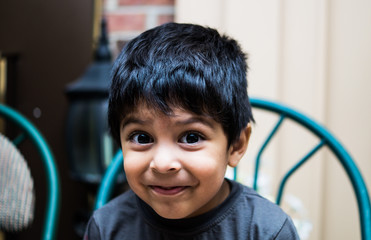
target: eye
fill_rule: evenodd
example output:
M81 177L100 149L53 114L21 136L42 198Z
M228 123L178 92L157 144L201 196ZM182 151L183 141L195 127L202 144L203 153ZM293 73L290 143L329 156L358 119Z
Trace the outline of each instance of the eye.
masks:
M195 144L203 140L204 138L198 133L192 132L188 132L190 133L187 133L180 138L179 142L187 144Z
M130 135L129 139L133 142L139 144L149 144L153 142L153 138L148 134L146 133L141 132L137 133L133 133L132 135Z

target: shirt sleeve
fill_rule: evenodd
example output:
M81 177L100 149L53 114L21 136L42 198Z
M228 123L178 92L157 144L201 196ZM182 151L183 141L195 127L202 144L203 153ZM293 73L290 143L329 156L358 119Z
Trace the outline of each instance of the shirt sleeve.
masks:
M100 240L100 233L99 228L95 221L94 217L95 216L91 217L87 225L84 236L83 240Z
M278 240L300 240L299 236L293 223L290 218L287 218L282 227L275 238L273 239Z

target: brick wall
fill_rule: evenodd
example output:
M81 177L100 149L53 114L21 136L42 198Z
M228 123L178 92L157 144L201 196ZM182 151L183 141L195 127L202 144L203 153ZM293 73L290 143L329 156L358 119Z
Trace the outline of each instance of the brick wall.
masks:
M125 43L147 29L160 25L167 22L172 22L174 19L174 0L104 0L104 12L107 22L110 46L114 58L115 58Z

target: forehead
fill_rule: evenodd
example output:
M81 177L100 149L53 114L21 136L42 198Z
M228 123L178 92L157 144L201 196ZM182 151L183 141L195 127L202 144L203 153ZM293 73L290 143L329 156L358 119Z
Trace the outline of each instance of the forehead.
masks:
M176 124L181 124L202 123L212 128L216 127L218 123L211 117L206 115L200 115L178 107L171 107L169 112L165 113L157 108L152 108L145 104L139 104L136 109L125 116L122 121L122 128L131 123L145 124L153 122L155 120L159 120L165 122L173 122Z

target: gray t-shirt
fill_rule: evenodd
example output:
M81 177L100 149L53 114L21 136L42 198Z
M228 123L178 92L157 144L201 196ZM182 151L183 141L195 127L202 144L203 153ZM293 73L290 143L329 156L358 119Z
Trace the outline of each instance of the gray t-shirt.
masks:
M259 239L263 240L268 239L286 240L299 239L297 232L289 216L284 213L280 207L259 195L253 190L236 182L227 180L231 187L231 193L224 202L212 210L199 216L185 219L166 219L156 214L152 208L136 196L132 191L128 191L114 199L106 205L94 212L88 224L84 238L86 240L105 239L118 239L123 240L128 239L149 240L180 240L185 239L210 240L221 239L234 240Z

